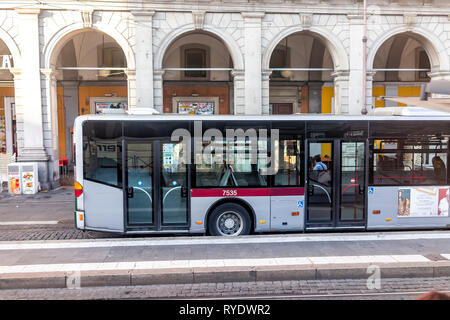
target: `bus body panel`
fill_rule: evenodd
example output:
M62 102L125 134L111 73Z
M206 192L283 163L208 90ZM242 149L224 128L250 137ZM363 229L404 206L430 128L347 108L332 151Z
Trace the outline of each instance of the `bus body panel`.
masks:
M255 212L255 222L254 231L261 232L270 231L270 189L266 188L255 189L253 188L240 189L236 188L230 189L191 189L191 230L195 232L201 228L195 223L198 221L203 221L202 229L206 228L205 224L207 223L207 215L215 204L219 201L227 198L229 199L224 201L237 202L240 200L250 206L253 212L249 212L252 216Z
M85 220L85 229L96 229L109 230L113 232L124 232L124 213L123 190L119 188L113 187L98 183L92 182L88 180L84 180L83 192L84 196Z
M367 212L368 216L367 223L367 229L402 229L425 228L447 228L450 224L450 216L399 216L399 189L410 188L427 188L423 186L382 186L368 188L368 203ZM435 188L448 188L445 186L438 186ZM447 213L449 208L447 207Z
M304 195L300 195L298 196L271 196L271 220L270 224L271 228L271 231L302 231L304 228Z

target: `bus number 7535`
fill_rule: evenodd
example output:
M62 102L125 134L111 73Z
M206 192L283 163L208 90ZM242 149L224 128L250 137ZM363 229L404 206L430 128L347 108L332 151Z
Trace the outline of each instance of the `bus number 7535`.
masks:
M223 190L223 196L237 196L237 190Z

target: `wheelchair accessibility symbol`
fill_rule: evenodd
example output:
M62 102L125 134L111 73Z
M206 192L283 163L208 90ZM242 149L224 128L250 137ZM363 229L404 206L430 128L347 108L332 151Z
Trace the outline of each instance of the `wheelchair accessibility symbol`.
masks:
M304 201L298 201L297 204L298 209L299 208L303 208L304 206Z
M373 187L369 187L368 194L374 194L374 188Z

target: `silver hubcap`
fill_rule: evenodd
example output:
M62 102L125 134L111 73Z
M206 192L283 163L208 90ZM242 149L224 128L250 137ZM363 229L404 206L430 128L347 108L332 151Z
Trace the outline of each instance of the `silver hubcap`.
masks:
M217 229L221 235L230 236L235 236L240 234L244 226L243 220L240 214L232 211L228 211L221 214L217 220Z

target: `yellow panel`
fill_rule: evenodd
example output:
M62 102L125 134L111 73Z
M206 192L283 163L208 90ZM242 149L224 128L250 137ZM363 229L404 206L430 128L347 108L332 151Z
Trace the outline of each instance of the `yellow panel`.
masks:
M385 96L385 87L373 87L372 90L372 95L375 99L375 108L384 107L385 107L385 101L383 100L378 100L377 97L384 96Z
M90 113L90 97L101 97L106 95L104 94L115 94L120 97L127 97L127 86L79 86L79 114L81 115Z
M58 142L59 158L65 158L66 156L66 136L65 117L64 94L64 88L62 87L57 87L57 105L58 127Z
M321 113L331 113L332 111L332 97L334 97L334 87L322 87L322 102Z
M420 96L421 88L422 87L398 87L398 96L401 97L418 97ZM398 103L398 106L406 106L406 104Z
M330 143L322 143L321 146L321 156L323 161L324 159L324 157L327 156L331 159L332 157L332 144Z

